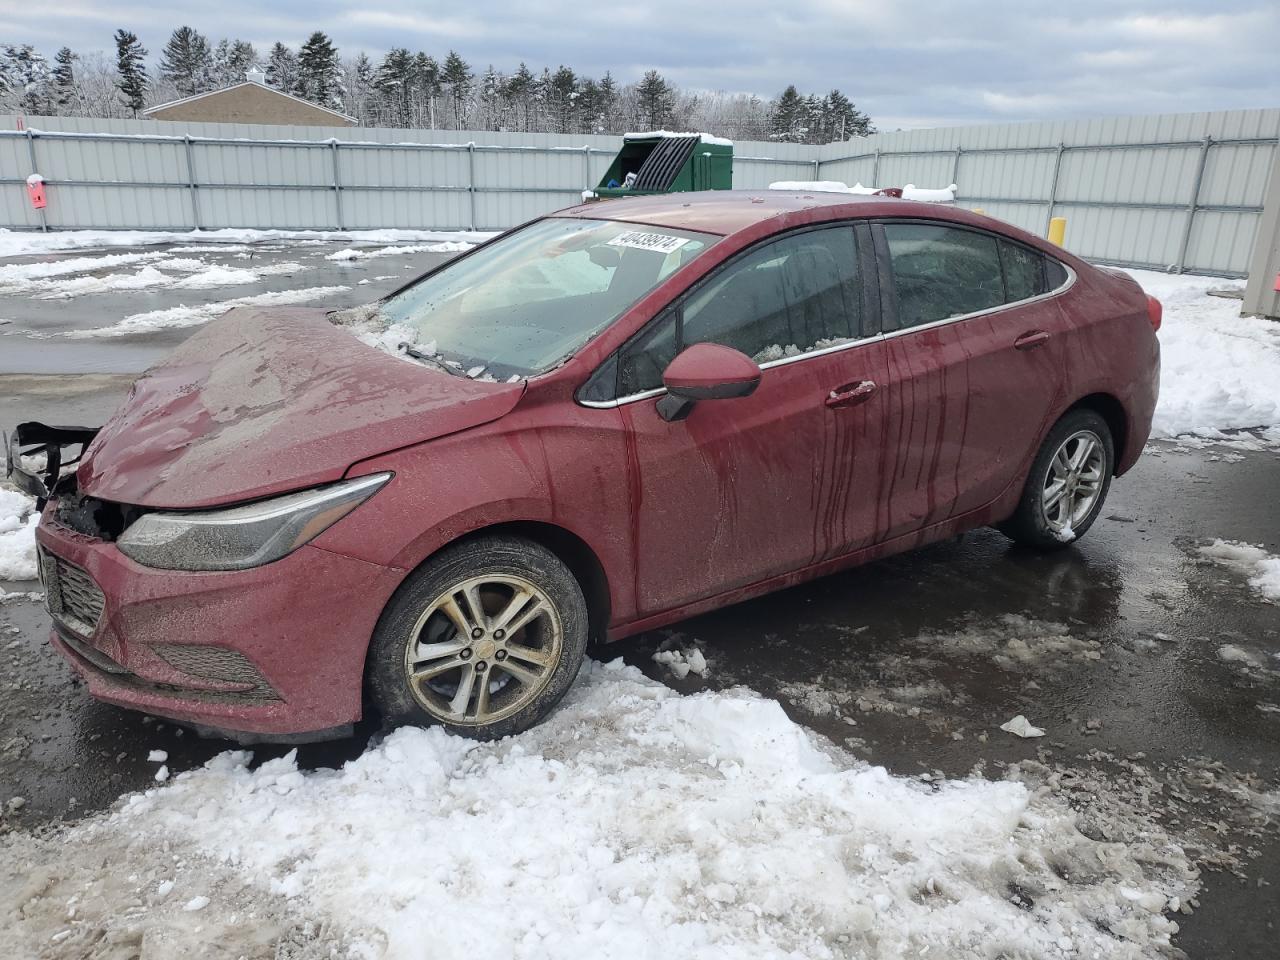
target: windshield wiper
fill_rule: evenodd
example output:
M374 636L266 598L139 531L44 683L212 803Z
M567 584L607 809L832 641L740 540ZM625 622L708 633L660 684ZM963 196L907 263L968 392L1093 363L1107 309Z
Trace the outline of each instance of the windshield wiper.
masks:
M448 374L465 378L465 373L459 369L455 369L434 355L419 350L412 344L408 342L402 342L397 346L407 355L424 362Z

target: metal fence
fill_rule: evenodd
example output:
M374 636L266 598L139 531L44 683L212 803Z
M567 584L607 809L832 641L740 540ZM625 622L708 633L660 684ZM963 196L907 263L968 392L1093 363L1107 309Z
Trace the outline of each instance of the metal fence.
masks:
M178 229L236 227L295 229L360 229L381 228L500 229L577 201L583 189L595 186L621 143L619 137L355 128L330 128L32 117L20 131L14 118L0 118L0 171L0 226L22 229ZM735 145L734 186L756 190L775 180L840 180L875 185L958 186L958 201L1042 235L1051 216L1068 216L1067 247L1100 262L1227 275L1245 275L1280 134L1280 109L955 128L889 133L821 147L744 141ZM49 207L33 211L24 193L25 178L39 172L49 185Z
M580 200L582 189L596 186L622 143L620 137L380 129L295 127L27 117L26 130L0 130L0 226L22 229L214 229L224 227L295 229L365 229L380 228L501 229ZM811 179L817 166L812 146L738 143L735 153L735 182L744 187L763 187L775 179ZM24 192L25 180L32 171L42 174L48 187L49 205L43 210L32 210Z
M986 212L1043 236L1051 216L1067 216L1067 248L1092 260L1127 266L1232 276L1246 275L1280 132L1280 109L1129 117L1047 123L950 128L884 134L820 148L822 177L868 184L957 185L957 203Z

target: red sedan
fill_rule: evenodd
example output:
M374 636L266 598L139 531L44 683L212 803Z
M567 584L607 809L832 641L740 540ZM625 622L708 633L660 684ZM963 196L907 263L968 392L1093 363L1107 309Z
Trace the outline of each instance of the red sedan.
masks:
M339 735L371 704L391 723L433 723L486 739L516 733L543 718L571 686L589 641L615 639L988 524L1035 548L1056 549L1081 537L1099 515L1110 484L1140 457L1157 397L1159 305L1125 275L1100 269L1011 226L965 211L886 198L828 194L715 192L626 199L575 207L506 233L362 310L238 309L206 327L138 381L120 411L98 432L22 424L12 453L45 452L49 465L17 476L48 502L37 534L55 644L100 699L250 740ZM58 470L65 449L86 443L76 470Z

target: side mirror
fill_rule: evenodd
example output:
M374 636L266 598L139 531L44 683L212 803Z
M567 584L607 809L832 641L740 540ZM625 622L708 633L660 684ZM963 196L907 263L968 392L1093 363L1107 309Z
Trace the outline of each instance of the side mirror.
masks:
M663 381L668 394L657 403L657 413L669 422L686 419L697 401L746 397L753 393L759 384L762 374L760 367L742 352L726 346L712 343L698 343L687 348L674 358L663 373Z

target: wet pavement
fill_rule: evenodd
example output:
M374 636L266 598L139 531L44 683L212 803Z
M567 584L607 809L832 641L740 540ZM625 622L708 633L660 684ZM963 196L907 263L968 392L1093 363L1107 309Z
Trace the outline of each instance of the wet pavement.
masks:
M1016 548L995 531L981 531L698 618L597 651L595 656L621 656L686 693L741 684L779 699L793 718L898 775L1015 777L1050 786L1078 809L1088 832L1119 840L1149 829L1168 832L1204 870L1202 895L1181 924L1180 945L1191 957L1274 958L1280 914L1280 606L1257 598L1237 574L1199 559L1195 547L1215 538L1246 540L1280 553L1280 451L1188 446L1154 443L1132 473L1114 484L1103 517L1080 544L1048 556ZM17 795L26 802L0 821L0 829L31 829L108 808L122 793L151 786L158 764L146 761L149 750L165 750L173 773L197 766L230 745L91 700L46 643L47 620L39 603L13 599L0 606L0 662L5 690L0 703L0 806ZM128 377L0 376L0 424L34 416L60 422L99 423L126 389ZM697 645L711 664L707 676L675 679L650 657L659 648ZM350 740L300 748L306 766L331 766L358 755L375 731L369 724ZM1046 731L1044 738L1023 740L997 729L1018 713ZM140 361L158 343L112 344L116 360ZM281 755L286 748L257 747L257 760ZM0 338L0 369L15 365ZM372 274L392 274L376 260L365 268ZM70 322L102 325L86 312ZM68 370L65 352L47 365ZM14 304L0 301L0 316L12 315Z

